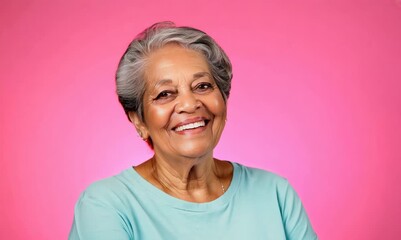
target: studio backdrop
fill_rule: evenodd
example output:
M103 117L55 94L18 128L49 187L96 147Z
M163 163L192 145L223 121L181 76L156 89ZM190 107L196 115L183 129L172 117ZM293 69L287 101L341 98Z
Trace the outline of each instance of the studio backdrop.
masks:
M348 239L397 239L401 234L399 219L401 198L400 184L401 176L401 1L395 0L281 1L277 0L237 1L188 0L104 1L72 0L68 1L18 0L2 2L0 9L0 213L0 239L66 239L72 223L74 205L82 191L92 182L115 174L150 157L153 153L140 139L119 104L115 92L114 74L119 60L130 41L142 30L155 22L169 20L179 25L187 25L207 31L225 49L233 64L232 92L228 101L228 121L221 140L215 151L216 157L275 172L288 179L297 191L304 204L314 228L321 239L331 240Z

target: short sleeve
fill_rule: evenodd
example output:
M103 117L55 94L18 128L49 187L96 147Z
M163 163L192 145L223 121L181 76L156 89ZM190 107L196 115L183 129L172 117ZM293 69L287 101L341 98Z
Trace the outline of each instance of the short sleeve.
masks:
M92 195L84 192L78 201L75 207L74 218L73 224L69 236L69 240L110 240L110 239L117 240L127 240L131 239L129 233L128 235L127 227L121 214L116 209Z
M285 227L286 238L290 240L314 240L318 239L318 238L312 227L305 210L300 199L295 191L286 179L285 184L282 191L279 195L284 227Z

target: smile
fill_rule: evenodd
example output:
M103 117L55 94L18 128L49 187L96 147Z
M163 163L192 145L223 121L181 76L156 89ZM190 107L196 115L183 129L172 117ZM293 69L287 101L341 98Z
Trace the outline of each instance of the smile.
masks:
M192 123L191 123L179 126L180 127L175 128L176 133L177 132L180 132L186 130L195 129L197 128L206 126L206 122L204 121L200 121Z

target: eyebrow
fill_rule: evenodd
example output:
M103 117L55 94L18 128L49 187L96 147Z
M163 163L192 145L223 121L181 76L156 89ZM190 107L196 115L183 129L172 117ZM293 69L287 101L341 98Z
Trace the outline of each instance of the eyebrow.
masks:
M157 87L165 85L171 84L174 82L170 79L161 79L161 80L157 82L154 86L154 87L158 88ZM211 78L211 74L207 72L200 72L193 74L193 80L196 80L203 77L208 76L210 78Z
M153 86L156 87L157 87L170 84L173 82L171 79L163 79L159 81Z
M193 74L193 76L194 80L207 76L210 78L211 78L211 74L207 72L201 72Z

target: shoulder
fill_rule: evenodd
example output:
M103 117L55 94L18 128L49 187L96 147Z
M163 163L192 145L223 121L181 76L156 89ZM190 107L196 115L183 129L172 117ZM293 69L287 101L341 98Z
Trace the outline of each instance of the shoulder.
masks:
M233 163L239 170L241 176L241 180L245 182L246 183L256 185L263 185L263 188L274 187L282 188L286 188L288 185L288 180L285 178L279 175L269 171L257 168L249 167L237 163Z
M242 189L247 189L247 192L252 193L262 194L266 196L273 197L278 201L280 205L284 204L287 198L298 198L297 194L287 179L275 173L265 170L257 168L249 167L238 164L236 164L239 169L240 174L239 175L240 180Z
M266 170L255 168L250 167L246 167L242 165L236 164L241 168L243 184L247 184L249 189L253 189L267 193L274 194L277 196L277 200L280 202L281 206L288 205L286 206L301 203L298 195L292 186L287 179L281 176Z
M269 209L277 203L286 233L287 239L318 239L310 223L307 215L300 199L298 195L291 185L288 180L274 173L264 170L255 168L247 167L237 164L238 167L243 176L241 177L246 190L247 195L258 196L253 198L254 203L259 199L265 204L260 206L269 206Z
M124 172L118 175L94 182L84 190L75 206L74 213L74 221L70 233L69 239L131 239L132 230L127 213L127 200L129 196L129 191L126 185L127 181L124 177Z
M129 192L128 185L129 179L127 179L127 173L128 169L117 175L100 180L94 182L87 187L81 194L80 201L91 199L91 200L95 200L99 202L107 203L112 203L121 199L125 195Z

